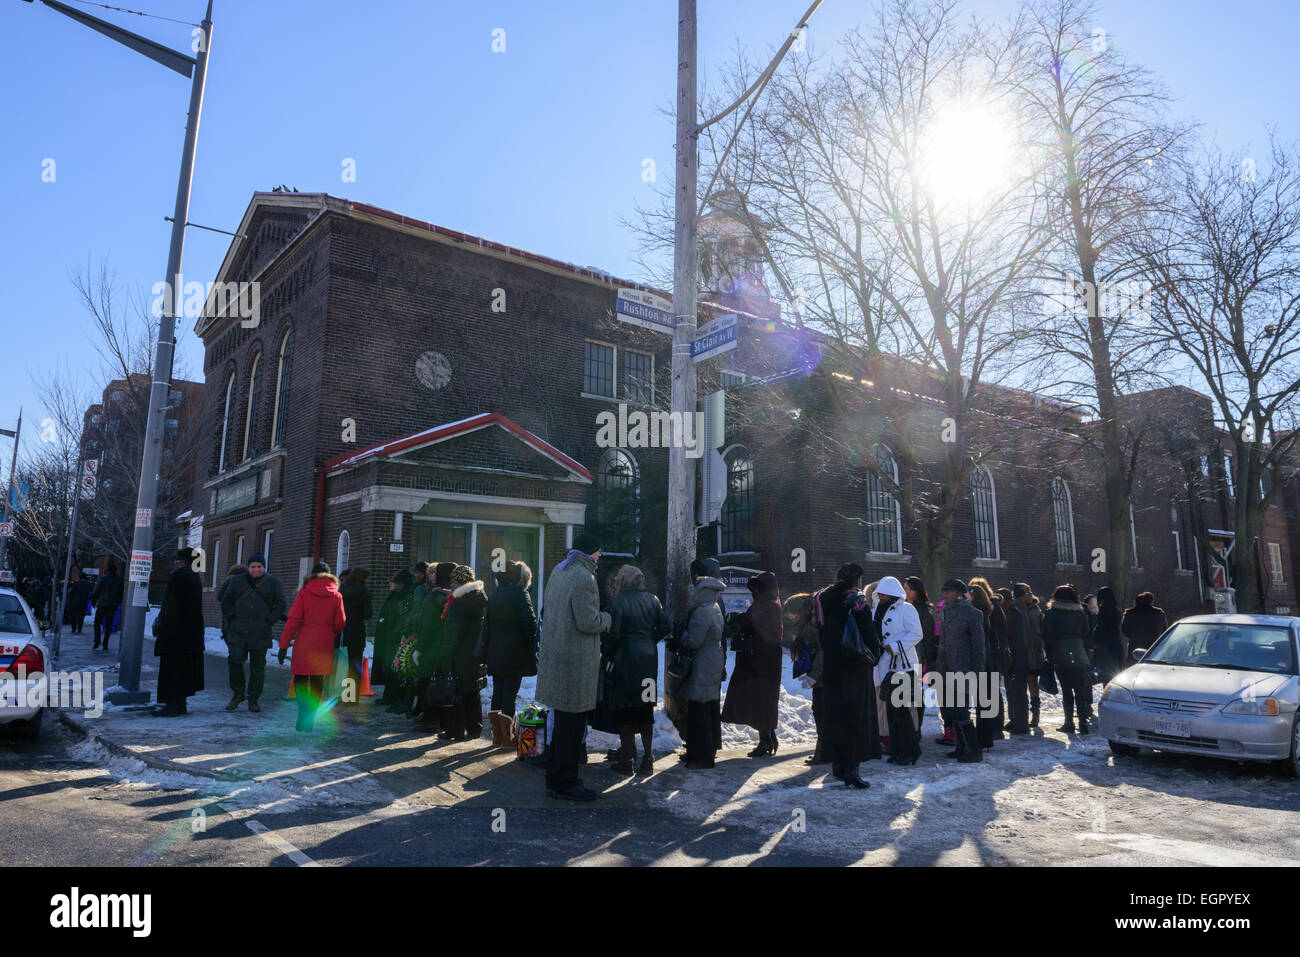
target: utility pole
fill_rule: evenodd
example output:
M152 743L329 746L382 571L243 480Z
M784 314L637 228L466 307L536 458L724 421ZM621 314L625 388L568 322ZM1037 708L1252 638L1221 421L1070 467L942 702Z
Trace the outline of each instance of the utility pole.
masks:
M697 376L690 350L697 334L697 299L698 139L701 131L725 117L748 100L753 105L782 60L823 0L814 0L761 75L734 103L709 120L697 123L697 0L679 0L677 93L676 100L674 273L673 292L674 328L672 362L671 411L685 417L697 411ZM695 498L696 460L686 457L686 449L674 442L669 451L666 565L668 610L674 623L684 620L691 585L689 566L696 556L697 544ZM665 677L665 712L684 734L685 708L677 696L678 681ZM734 134L718 163L720 164L736 140Z
M212 2L208 0L194 67L183 151L172 222L170 246L165 276L168 285L164 292L151 384L129 575L120 646L120 684L126 691L110 698L113 703L147 703L150 694L139 690L145 619L148 601L149 571L152 567L153 537L166 412L169 400L175 345L175 318L182 299L183 283L181 267L190 198L194 163L212 32L211 12Z
M40 2L190 79L191 91L174 211L171 221L171 237L165 277L166 285L152 372L131 555L129 559L126 601L123 611L119 683L124 690L107 696L112 704L148 703L150 693L139 690L144 628L152 554L153 533L166 410L168 406L175 345L175 321L183 290L181 267L196 148L212 34L212 0L208 0L203 20L195 31L194 58L55 0Z
M6 521L11 519L15 478L16 462L21 431L22 413L20 408L17 426L13 433L6 430L0 430L0 434L12 436L14 441L8 487L5 498L3 514ZM0 571L5 568L8 537L0 537ZM15 589L19 585L15 576Z

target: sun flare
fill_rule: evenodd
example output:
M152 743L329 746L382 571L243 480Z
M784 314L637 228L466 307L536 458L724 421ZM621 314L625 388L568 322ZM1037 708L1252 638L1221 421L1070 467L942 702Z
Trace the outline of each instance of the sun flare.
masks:
M926 125L919 142L920 183L941 211L962 212L988 204L1011 184L1018 152L1013 117L986 103L966 100L952 100L940 107Z

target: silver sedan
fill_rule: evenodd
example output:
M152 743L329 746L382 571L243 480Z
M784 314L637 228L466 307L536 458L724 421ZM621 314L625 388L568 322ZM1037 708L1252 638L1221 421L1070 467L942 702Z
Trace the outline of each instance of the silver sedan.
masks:
M1291 776L1300 777L1300 671L1300 618L1264 615L1201 615L1182 619L1169 628L1140 658L1139 662L1116 676L1106 687L1099 704L1100 730L1117 756L1134 756L1142 747L1244 761L1277 762Z

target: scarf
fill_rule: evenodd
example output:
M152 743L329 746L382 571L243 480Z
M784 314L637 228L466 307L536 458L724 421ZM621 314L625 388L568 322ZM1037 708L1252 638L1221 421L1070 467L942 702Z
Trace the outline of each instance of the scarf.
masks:
M590 558L587 554L577 549L571 549L556 569L557 571L567 569L577 561L579 557Z

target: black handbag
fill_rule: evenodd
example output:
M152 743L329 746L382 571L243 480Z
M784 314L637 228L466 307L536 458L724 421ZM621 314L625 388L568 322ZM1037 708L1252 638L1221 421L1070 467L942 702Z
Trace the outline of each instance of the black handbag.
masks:
M614 693L613 660L606 659L603 663L599 692L596 707L591 716L590 725L595 730L607 733L618 733L618 728L614 718Z
M423 703L426 709L446 708L454 706L460 698L458 684L454 675L440 673L429 677L423 696Z
M841 638L841 652L850 661L864 663L872 668L879 661L879 656L866 641L857 623L852 607L858 596L852 596L845 602L847 613L846 620Z

